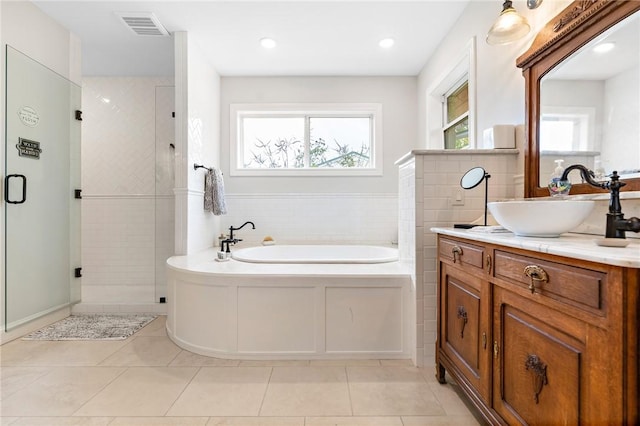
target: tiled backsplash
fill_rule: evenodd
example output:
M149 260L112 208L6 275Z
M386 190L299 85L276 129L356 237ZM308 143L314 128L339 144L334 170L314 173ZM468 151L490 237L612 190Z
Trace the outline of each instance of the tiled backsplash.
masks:
M397 241L398 206L396 194L369 194L337 193L315 194L271 193L273 194L226 194L228 214L221 217L221 228L226 231L231 226L237 227L248 221L255 222L255 231L249 225L234 234L243 239L242 245L252 245L259 244L265 236L270 236L279 243L317 243L374 244L389 245ZM211 236L213 244L217 244L217 236Z

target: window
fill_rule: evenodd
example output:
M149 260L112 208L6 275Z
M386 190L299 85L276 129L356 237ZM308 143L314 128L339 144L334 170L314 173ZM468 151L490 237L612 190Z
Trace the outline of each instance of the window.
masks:
M591 151L595 149L594 144L594 136L595 108L585 107L543 107L540 122L540 151Z
M231 174L236 175L377 175L381 174L381 138L380 134L381 106L376 104L314 105L231 105L232 128L231 143Z
M445 149L463 149L469 147L469 99L468 80L466 76L464 80L456 85L454 89L444 96L444 100L443 104L445 121L443 128L444 133Z
M426 138L425 142L427 149L468 149L477 148L476 137L476 40L473 36L461 51L458 56L453 58L448 67L444 68L442 75L427 88L425 100L425 134Z

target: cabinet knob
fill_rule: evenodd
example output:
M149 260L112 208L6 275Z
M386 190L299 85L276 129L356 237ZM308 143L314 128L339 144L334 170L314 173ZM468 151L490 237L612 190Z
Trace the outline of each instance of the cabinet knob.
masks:
M499 354L499 346L497 341L494 341L493 346L494 358L497 359Z
M548 282L548 275L545 270L541 267L536 265L529 265L524 268L524 273L530 280L529 291L530 289L532 294L536 293L535 292L535 282Z
M452 247L453 262L456 263L456 260L460 260L460 258L456 259L456 256L462 256L463 252L462 248L459 246L456 245Z

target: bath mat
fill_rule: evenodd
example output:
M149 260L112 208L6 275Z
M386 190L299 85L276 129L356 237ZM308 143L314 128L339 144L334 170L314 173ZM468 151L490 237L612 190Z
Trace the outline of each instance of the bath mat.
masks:
M23 337L22 340L119 340L125 339L158 317L154 315L111 315L101 314L99 315L73 315Z

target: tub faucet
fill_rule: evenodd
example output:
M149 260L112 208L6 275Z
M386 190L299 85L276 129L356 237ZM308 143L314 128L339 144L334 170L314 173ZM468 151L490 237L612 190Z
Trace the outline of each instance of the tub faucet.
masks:
M640 219L636 217L625 219L622 211L619 194L620 188L626 185L626 183L619 181L619 176L615 170L610 176L610 180L605 182L599 182L594 179L594 172L579 164L567 167L564 171L561 178L563 181L567 180L569 172L576 169L580 171L583 180L592 186L608 190L610 191L609 211L607 214L605 238L617 238L626 239L626 231L635 232L640 232Z
M221 251L228 253L230 253L230 246L242 241L242 239L234 238L234 232L241 229L248 224L252 225L252 229L256 229L254 223L250 221L248 221L237 228L230 226L229 231L229 237L221 241ZM224 249L226 244L226 250Z

